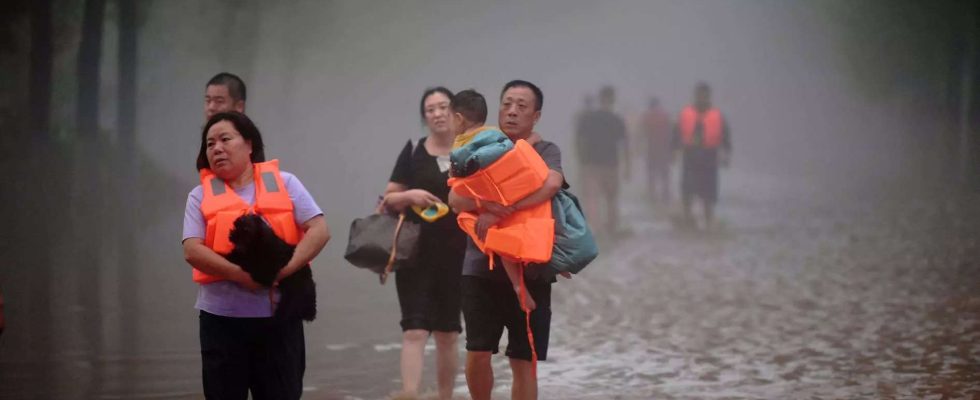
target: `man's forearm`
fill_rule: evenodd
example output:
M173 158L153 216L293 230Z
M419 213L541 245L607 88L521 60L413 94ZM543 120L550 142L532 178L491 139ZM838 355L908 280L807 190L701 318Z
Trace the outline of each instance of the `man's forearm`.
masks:
M449 205L456 213L467 212L476 210L478 208L476 203L474 200L458 194L450 189L449 198L448 196Z
M561 174L553 170L549 170L549 174L541 188L522 199L511 206L516 210L521 210L535 206L546 201L550 201L558 192L561 188L564 179Z

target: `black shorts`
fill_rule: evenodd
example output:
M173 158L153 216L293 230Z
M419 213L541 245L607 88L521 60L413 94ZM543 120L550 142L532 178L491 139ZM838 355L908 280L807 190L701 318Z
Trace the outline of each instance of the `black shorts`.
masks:
M453 246L437 250L430 248L420 255L415 266L396 272L395 281L402 316L400 324L403 331L417 329L441 332L462 332L460 317L460 279L462 272L463 252L464 246Z
M462 303L463 313L466 324L466 350L471 351L489 351L496 354L501 336L506 326L508 333L508 344L505 355L511 358L531 361L532 355L526 329L525 313L520 309L519 302L510 282L502 282L470 276L462 276ZM527 283L528 290L536 303L536 309L531 312L530 323L538 360L546 360L549 340L551 313L550 307L551 295L551 282L532 281Z

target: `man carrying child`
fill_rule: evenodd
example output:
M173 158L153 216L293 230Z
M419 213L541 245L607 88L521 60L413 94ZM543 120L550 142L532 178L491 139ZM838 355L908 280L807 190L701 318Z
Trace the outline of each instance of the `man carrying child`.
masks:
M504 327L508 330L508 346L505 353L509 358L513 377L511 399L537 399L537 385L532 352L519 293L515 294L515 283L504 270L514 265L498 259L494 263L506 267L490 269L490 258L469 238L463 266L462 291L462 307L464 316L467 342L466 377L471 396L476 400L490 399L493 386L492 354L496 353ZM512 141L526 140L547 165L547 175L540 187L518 201L506 206L490 201L478 202L454 191L450 191L449 204L458 212L472 212L477 214L476 231L478 236L485 237L487 230L517 211L531 209L551 200L566 185L562 172L560 151L557 145L543 140L532 130L542 114L543 94L538 87L527 81L515 80L506 84L501 94L498 118L500 129ZM534 348L538 360L546 360L551 316L550 304L551 286L556 280L554 270L532 264L522 270L529 308L534 304L529 320L534 340ZM465 135L478 133L483 125L487 111L484 99L480 118L480 100L470 101L466 97L479 93L473 92L452 103L460 108L454 108L455 118L465 120L456 123L461 144L468 140Z

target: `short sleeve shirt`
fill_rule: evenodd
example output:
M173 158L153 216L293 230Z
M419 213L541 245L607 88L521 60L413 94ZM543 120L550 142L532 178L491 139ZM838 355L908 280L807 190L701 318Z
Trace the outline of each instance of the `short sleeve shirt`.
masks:
M229 317L250 318L271 317L273 313L271 307L268 293L263 290L252 292L231 281L224 280L207 284L200 285L195 308L212 314ZM289 172L281 171L281 175L294 207L294 220L300 225L323 213L299 179ZM200 209L203 193L203 188L199 184L188 194L183 225L182 241L191 238L206 239L206 221ZM255 204L255 185L251 183L234 191L247 204Z

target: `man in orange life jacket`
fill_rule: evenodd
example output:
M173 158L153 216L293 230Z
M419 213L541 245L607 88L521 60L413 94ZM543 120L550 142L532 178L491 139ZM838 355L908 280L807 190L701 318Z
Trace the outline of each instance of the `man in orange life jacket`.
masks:
M683 153L681 188L685 222L694 223L691 208L694 197L701 198L705 216L705 228L712 226L714 207L718 199L718 186L719 166L728 167L732 148L729 128L726 120L718 110L712 106L710 98L710 88L705 82L700 82L695 86L694 103L683 109L678 119L673 140L673 148Z

